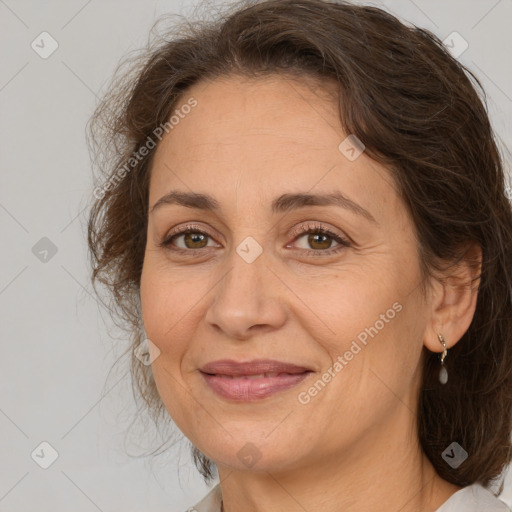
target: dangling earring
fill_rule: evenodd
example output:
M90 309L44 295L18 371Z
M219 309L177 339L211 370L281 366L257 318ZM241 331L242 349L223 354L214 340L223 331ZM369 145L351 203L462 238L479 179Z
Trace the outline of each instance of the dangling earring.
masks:
M446 384L448 380L448 373L446 368L444 365L444 360L447 354L447 351L445 342L441 334L438 334L439 341L441 342L444 348L440 361L441 361L441 368L439 374L439 380L442 385Z

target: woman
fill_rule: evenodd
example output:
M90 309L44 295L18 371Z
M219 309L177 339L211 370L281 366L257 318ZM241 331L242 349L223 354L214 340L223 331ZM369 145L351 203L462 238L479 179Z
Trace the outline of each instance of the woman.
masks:
M193 444L194 459L207 482L217 469L220 482L194 509L200 512L269 511L505 511L510 509L489 490L510 461L512 388L512 262L509 253L512 236L512 211L505 193L504 170L484 106L464 69L430 32L406 26L381 9L317 0L274 0L236 7L221 18L201 25L184 25L180 36L157 44L141 64L117 80L95 116L93 130L98 152L107 149L89 223L89 244L93 261L93 280L107 285L132 331L134 379L155 418L164 410Z

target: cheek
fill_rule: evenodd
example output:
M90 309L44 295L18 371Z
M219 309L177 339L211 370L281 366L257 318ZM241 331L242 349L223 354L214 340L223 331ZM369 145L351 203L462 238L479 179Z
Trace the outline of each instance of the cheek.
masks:
M159 393L172 417L181 415L180 408L190 401L190 393L186 391L190 385L190 377L197 369L193 357L197 352L194 348L195 335L206 313L205 308L208 292L213 286L206 276L198 272L184 274L158 262L146 260L142 271L140 290L142 314L146 335L160 350L160 355L153 363L153 372Z
M183 326L188 320L188 313L200 304L200 299L205 293L207 289L206 284L202 285L201 280L197 279L184 278L182 273L170 269L153 257L145 260L141 277L140 292L142 314L147 336L161 342L165 339L171 340L180 338L176 333L183 330ZM162 350L167 347L158 347Z
M351 394L341 393L343 400L362 399L371 400L371 396L378 397L382 384L372 371L394 388L406 385L413 376L421 350L422 334L426 324L425 312L422 307L419 289L413 289L417 276L412 265L399 269L388 261L388 266L380 264L351 269L331 276L327 279L304 280L296 279L293 288L299 297L307 297L306 307L296 311L297 318L302 318L302 327L311 334L312 343L320 345L326 356L324 360L325 369L337 375L332 389L351 389ZM338 365L332 369L337 360Z
M296 302L301 309L295 311L297 318L309 319L306 329L316 334L317 339L323 339L328 345L330 351L345 350L345 346L361 332L379 322L379 328L384 320L392 321L398 314L392 305L403 297L400 287L389 270L383 271L382 265L373 270L369 265L361 266L352 265L349 269L347 265L342 271L320 274L312 278L304 279L299 276L289 276L288 282L293 283L291 287L301 300ZM389 312L382 321L379 315L385 315Z
M178 280L170 277L170 272L165 272L149 262L145 261L140 284L140 293L142 314L146 336L160 349L160 355L152 362L152 371L159 396L169 414L180 429L185 427L184 412L189 406L190 394L186 389L182 373L182 362L188 346L186 332L190 332L191 326L187 324L190 318L187 313L190 309L189 301L184 293L187 287Z

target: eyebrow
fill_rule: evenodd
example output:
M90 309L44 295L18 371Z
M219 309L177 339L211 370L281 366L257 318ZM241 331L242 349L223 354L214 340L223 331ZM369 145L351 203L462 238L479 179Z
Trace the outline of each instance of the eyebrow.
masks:
M274 214L287 212L308 206L337 206L348 210L367 219L376 224L378 223L370 212L340 192L327 193L329 194L290 193L281 195L274 200L271 205L271 209ZM220 212L221 208L219 202L213 197L207 194L191 192L171 191L163 196L154 204L150 210L150 214L164 205L176 205L215 212Z

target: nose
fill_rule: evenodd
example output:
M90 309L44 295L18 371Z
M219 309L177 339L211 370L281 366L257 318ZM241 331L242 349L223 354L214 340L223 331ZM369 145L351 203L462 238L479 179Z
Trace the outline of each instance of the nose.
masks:
M248 263L234 249L227 263L227 271L224 276L214 289L214 298L209 306L205 317L208 324L228 337L240 340L248 339L256 333L269 332L279 328L286 322L287 314L286 304L284 299L285 287L276 276L275 269L273 272L264 251L255 261Z

